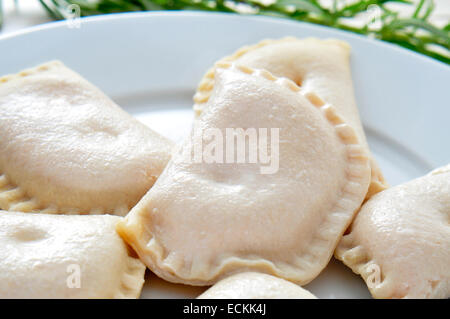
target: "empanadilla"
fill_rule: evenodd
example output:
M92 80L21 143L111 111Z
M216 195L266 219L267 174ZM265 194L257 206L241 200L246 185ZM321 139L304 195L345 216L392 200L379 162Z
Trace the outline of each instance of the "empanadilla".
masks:
M335 253L336 257L340 259L356 273L361 275L366 282L374 298L450 298L450 164L425 176L386 190L374 196L364 204L349 230L348 234L343 237Z
M364 199L370 180L370 164L364 147L360 144L352 128L343 121L332 107L313 94L304 95L298 86L290 80L277 78L268 72L224 63L216 68L216 83L204 114L195 124L193 132L180 151L172 159L154 186L118 225L119 234L136 250L142 261L159 276L169 281L195 285L209 285L235 272L245 270L259 271L304 284L316 277L327 264L339 239ZM216 128L225 135L228 128L280 129L277 144L270 143L269 154L276 154L280 167L271 173L262 173L263 161L254 163L190 161L189 156L195 154L204 133Z
M154 132L125 112L97 88L58 61L47 63L32 69L0 78L0 209L25 212L34 211L46 213L91 214L106 213L120 215L125 215L151 187L169 160L173 143Z
M145 266L137 258L133 257L133 253L118 235L115 230L115 225L120 217L107 215L85 216L54 215L0 211L0 281L0 298L128 298L138 298L144 281Z
M226 278L220 281L199 296L198 299L317 299L313 294L299 286L285 280L266 274L254 272L243 272Z
M313 38L299 39L292 37L275 40L265 40L255 45L243 47L230 56L224 58L220 61L234 62L246 66L259 69L264 69L279 77L287 77L299 85L306 92L313 92L318 95L326 102L334 106L346 122L354 128L361 142L370 153L360 118L354 95L349 59L350 53L350 46L345 42L333 39L321 40ZM201 114L211 93L214 86L214 67L205 74L194 97L194 108L197 115ZM376 161L371 157L372 178L368 193L367 198L386 188L387 184Z

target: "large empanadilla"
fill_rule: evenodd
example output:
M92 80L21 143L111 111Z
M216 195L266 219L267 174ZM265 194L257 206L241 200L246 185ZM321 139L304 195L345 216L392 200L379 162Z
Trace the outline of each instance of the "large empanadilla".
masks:
M360 144L354 131L338 114L333 106L325 103L314 93L305 94L294 82L284 78L277 78L266 71L224 63L216 68L214 90L203 115L195 123L193 132L181 149L171 160L155 185L118 225L118 232L136 251L144 263L165 280L193 285L209 285L233 273L241 271L260 271L299 283L305 284L315 278L328 263L339 240L363 201L370 181L370 163L364 146ZM261 161L240 163L236 161L227 163L188 160L209 129L219 130L225 136L228 128L279 129L278 147L270 144L269 154L278 157L278 170L262 173L266 164ZM239 150L234 143L234 154Z
M26 212L33 211L46 213L97 214L105 213L121 215L125 215L151 187L167 163L171 154L172 142L156 133L125 112L97 88L59 62L55 61L12 75L0 78L0 209Z

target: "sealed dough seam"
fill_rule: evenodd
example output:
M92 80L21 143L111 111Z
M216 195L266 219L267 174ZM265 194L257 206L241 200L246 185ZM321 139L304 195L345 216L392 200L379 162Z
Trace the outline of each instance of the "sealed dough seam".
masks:
M132 256L128 256L127 264L127 268L122 276L120 286L118 291L114 294L114 299L131 299L135 298L140 295L144 282L144 275L146 268L144 264L138 259Z
M79 209L68 207L58 207L52 204L47 206L40 205L38 199L34 198L28 196L25 191L21 189L21 187L13 183L4 173L0 172L0 209L8 211L14 211L27 213L28 212L34 212L38 211L45 214L86 214L91 215L108 214L125 215L129 210L126 204L121 205L110 211L108 211L103 208L93 208L88 211L81 213Z

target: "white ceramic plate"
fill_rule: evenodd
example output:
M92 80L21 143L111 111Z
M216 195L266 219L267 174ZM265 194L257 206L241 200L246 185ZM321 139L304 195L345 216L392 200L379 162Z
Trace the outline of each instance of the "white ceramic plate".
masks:
M255 43L265 38L276 38L284 36L338 38L349 42L352 47L352 70L357 99L362 119L371 148L390 183L394 185L419 176L434 168L450 162L450 67L444 64L394 46L333 29L302 23L264 17L245 17L236 15L186 12L157 12L147 13L119 14L81 19L80 28L69 28L66 22L51 23L0 38L0 75L11 73L54 59L59 59L102 89L126 110L151 127L170 138L178 141L189 132L193 117L191 107L194 90L203 73L218 59L233 52L241 46ZM370 296L364 282L338 261L333 260L323 273L306 287L320 298L365 298ZM175 285L162 281L150 273L142 294L143 298L196 297L204 288Z

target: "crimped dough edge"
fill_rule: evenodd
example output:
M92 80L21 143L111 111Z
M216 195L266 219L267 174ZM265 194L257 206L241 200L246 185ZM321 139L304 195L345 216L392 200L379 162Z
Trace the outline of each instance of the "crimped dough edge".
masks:
M347 234L343 235L335 250L334 255L335 258L341 261L356 274L361 276L365 282L371 294L375 298L408 298L408 294L398 294L395 287L391 287L390 276L385 276L381 264L377 263L374 257L367 250L364 246L356 243L353 234L353 225L350 225ZM370 265L375 265L379 267L380 271L380 282L374 287L368 286L369 276L373 274ZM409 182L429 176L447 173L450 173L450 163L447 166L441 167L434 170L423 176ZM362 207L362 205L355 216L356 217Z
M347 266L356 274L361 276L365 282L372 296L376 297L376 292L379 288L374 289L367 284L369 277L372 273L368 270L370 269L370 265L377 265L380 269L382 275L383 273L381 267L368 253L365 248L361 245L355 244L351 230L349 234L344 235L335 250L334 255L335 258L341 261ZM384 276L380 277L381 280L378 286L382 285L386 286L387 280L386 282Z
M127 245L128 253L126 265L126 271L122 275L120 282L119 290L114 294L114 299L135 299L139 297L141 293L142 288L145 281L144 279L146 267L138 258L132 256L130 250L133 250L125 243L123 244Z

